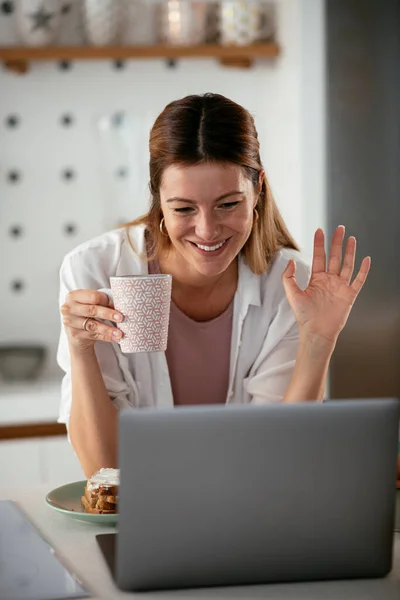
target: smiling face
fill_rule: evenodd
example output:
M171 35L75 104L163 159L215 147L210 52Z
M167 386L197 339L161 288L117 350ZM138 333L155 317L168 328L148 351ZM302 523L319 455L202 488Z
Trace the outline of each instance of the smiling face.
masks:
M245 177L239 165L201 164L193 166L170 166L164 171L160 191L161 207L165 221L165 225L178 262L205 276L215 276L224 272L242 249L251 232L253 221L253 210L257 201L257 194L250 180Z

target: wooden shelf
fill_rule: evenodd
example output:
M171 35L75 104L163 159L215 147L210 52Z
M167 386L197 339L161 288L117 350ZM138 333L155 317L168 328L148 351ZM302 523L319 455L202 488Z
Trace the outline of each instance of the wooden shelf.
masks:
M207 44L196 46L175 46L163 45L141 46L106 46L102 47L86 46L21 47L0 47L0 59L5 67L19 73L27 72L29 63L33 61L118 60L145 59L153 59L158 58L170 60L185 58L201 59L208 58L215 58L225 66L231 66L249 68L255 59L264 59L273 58L279 55L279 46L274 43L258 43L248 46L223 46L215 44Z

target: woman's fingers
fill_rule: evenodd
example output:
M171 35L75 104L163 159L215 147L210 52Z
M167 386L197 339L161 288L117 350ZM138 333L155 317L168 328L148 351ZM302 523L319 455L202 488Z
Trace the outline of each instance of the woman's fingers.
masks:
M118 341L124 334L117 328L109 325L104 321L121 322L123 318L122 314L115 310L112 302L106 293L93 290L75 290L67 295L65 303L60 309L63 317L63 322L68 330L69 335L79 343L79 340L94 341L102 340L107 341Z
M326 256L324 248L324 232L320 229L317 230L314 237L313 273L327 272L332 275L338 275L349 284L353 275L355 262L356 248L356 240L354 236L348 237L342 266L342 253L345 230L344 226L338 226L335 231L332 240L327 269L326 268ZM370 266L370 258L366 257L363 261L357 276L352 285L353 290L358 294L367 277Z
M349 284L353 274L355 262L356 246L356 241L355 237L351 236L347 241L345 253L342 270L341 269L340 276Z
M104 292L95 290L87 289L79 289L71 292L67 294L66 301L70 299L75 302L86 304L100 305L113 308L113 303L109 296Z
M63 324L68 327L70 332L73 337L81 337L95 340L98 339L105 339L109 340L114 339L120 339L122 333L118 328L111 326L101 321L96 320L92 318L86 318L80 317L68 312L67 313L63 312Z
M285 269L282 274L282 280L286 295L290 304L291 300L300 290L295 278L296 268L296 264L294 260L290 259Z
M370 269L371 263L371 259L369 256L364 258L362 262L358 273L356 277L350 287L354 290L357 296L362 287L366 280Z
M112 301L106 293L94 290L76 290L69 293L66 298L66 304L82 305L90 306L91 314L86 316L100 317L100 314L107 315L109 316L100 318L109 318L113 313L114 306Z
M327 271L331 274L338 275L340 274L342 259L342 251L343 243L345 232L345 227L341 225L337 227L333 235L331 245Z
M68 294L65 303L61 309L62 313L67 312L77 316L120 322L123 320L123 315L114 309L113 305L106 293L89 290L78 290Z
M106 307L94 304L83 304L75 302L71 304L71 312L76 315L84 318L89 317L93 319L98 319L107 320L115 322L122 322L123 318L122 314L112 308L106 308Z
M71 336L76 339L89 339L95 341L118 341L123 335L121 331L115 327L110 326L102 322L90 318L88 319L75 318L68 325Z
M326 268L326 257L324 245L324 233L322 229L317 229L314 236L314 248L313 252L312 273L316 273L325 272Z

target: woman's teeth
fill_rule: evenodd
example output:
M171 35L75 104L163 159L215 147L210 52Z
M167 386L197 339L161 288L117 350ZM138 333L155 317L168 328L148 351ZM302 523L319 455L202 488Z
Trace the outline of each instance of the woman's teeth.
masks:
M197 247L203 250L208 251L214 251L222 247L224 244L226 240L225 240L220 243L216 245L212 246L205 246L198 244L196 244Z

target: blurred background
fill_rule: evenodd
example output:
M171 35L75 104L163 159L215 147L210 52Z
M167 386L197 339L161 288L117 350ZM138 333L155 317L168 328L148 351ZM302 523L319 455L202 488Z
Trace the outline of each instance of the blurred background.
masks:
M358 266L363 256L372 256L372 271L340 340L331 364L328 394L336 398L400 396L400 251L398 241L400 227L400 6L398 0L248 0L197 1L183 0L0 0L0 461L5 478L16 483L61 483L83 477L61 425L56 423L62 373L55 361L60 325L58 305L58 271L64 255L80 243L145 212L148 206L148 136L153 121L168 102L192 93L219 92L243 105L254 115L259 134L263 163L279 208L307 258L311 259L313 232L322 226L330 237L336 225L345 224L346 234L358 237Z

